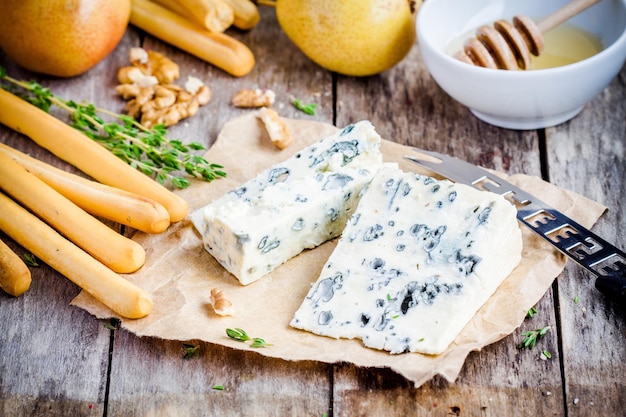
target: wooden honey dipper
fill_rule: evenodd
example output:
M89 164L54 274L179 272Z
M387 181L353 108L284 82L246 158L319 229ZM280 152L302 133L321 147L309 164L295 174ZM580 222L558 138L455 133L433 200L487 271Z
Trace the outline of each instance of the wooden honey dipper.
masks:
M503 19L496 21L492 27L485 25L480 27L476 33L476 37L469 38L464 45L463 50L457 52L454 56L458 59L469 64L488 68L509 70L530 69L531 61L530 54L538 56L543 52L544 43L542 34L550 30L591 6L599 2L601 0L574 0L536 23L528 17L523 15L514 16L512 24Z

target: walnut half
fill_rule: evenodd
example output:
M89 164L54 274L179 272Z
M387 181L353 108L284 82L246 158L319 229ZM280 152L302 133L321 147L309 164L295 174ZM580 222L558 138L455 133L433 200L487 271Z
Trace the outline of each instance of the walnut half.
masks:
M211 291L211 296L210 301L213 308L216 314L223 316L232 315L234 314L234 309L233 305L231 301L227 299L223 291L217 288L213 288Z
M269 107L275 102L275 94L272 90L250 89L245 89L237 92L232 99L232 103L235 107L246 108L252 108Z
M263 123L272 143L279 149L284 149L293 142L293 138L285 122L282 120L277 112L271 108L267 107L264 107L259 110L259 117Z

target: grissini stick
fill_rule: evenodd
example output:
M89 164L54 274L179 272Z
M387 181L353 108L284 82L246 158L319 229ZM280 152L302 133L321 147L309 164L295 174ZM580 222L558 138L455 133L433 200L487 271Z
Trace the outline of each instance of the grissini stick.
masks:
M188 203L183 199L149 177L135 169L97 143L67 124L15 95L0 88L0 123L5 125L29 137L40 146L48 150L58 157L79 169L99 182L148 197L162 204L167 210L170 215L170 222L178 222L186 216L188 209Z
M31 275L30 271L24 262L7 244L0 240L0 289L11 295L16 297L21 295L27 291L30 287L31 281Z
M260 16L257 5L252 0L226 0L227 3L233 8L235 17L234 24L237 28L244 30L248 30L257 25L260 20Z
M145 251L138 243L118 233L97 219L86 212L29 172L4 153L0 152L0 189L31 211L70 240L107 266L116 272L129 273L137 270L145 263Z
M234 76L240 77L248 74L255 65L254 55L246 45L227 34L210 32L193 22L149 0L132 0L130 23L158 38L191 54L225 71Z
M134 319L145 317L152 311L153 304L149 294L139 287L112 271L87 253L59 234L59 233L4 194L0 192L0 229L28 251L73 282L117 314L123 317Z
M147 233L160 233L166 230L170 224L169 213L160 203L143 196L93 181L60 169L25 154L0 142L0 152L5 153L28 171L34 175L87 212L95 216L113 221Z

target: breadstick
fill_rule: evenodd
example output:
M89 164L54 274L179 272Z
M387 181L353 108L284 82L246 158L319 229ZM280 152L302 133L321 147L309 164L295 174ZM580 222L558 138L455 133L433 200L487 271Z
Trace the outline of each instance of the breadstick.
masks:
M234 12L234 26L243 30L248 30L254 28L260 20L260 15L256 4L249 0L225 0L232 8Z
M223 0L178 0L186 10L208 29L215 32L222 32L232 25L235 19L234 11L233 10L228 3Z
M181 16L149 0L132 0L131 23L158 38L216 66L232 75L240 77L249 73L255 65L255 60L253 54L247 46L233 38L223 33L214 33L204 29Z
M0 229L35 256L69 279L102 303L121 316L133 319L145 317L152 311L152 301L149 295L142 289L112 271L75 245L66 239L53 229L4 194L0 192Z
M102 184L65 171L31 157L19 151L4 144L0 143L0 152L5 153L24 168L81 208L94 216L104 218L133 228L148 233L160 233L166 230L170 223L168 212L161 204L142 196Z
M21 295L29 289L31 282L31 275L30 271L24 262L13 250L0 239L0 289L11 295L16 297Z
M150 0L179 15L189 19L195 19L179 1L175 0ZM201 22L196 22L199 23Z
M33 212L73 242L104 264L116 272L125 273L133 272L140 268L145 261L145 251L138 243L116 232L90 215L26 170L20 165L4 153L0 153L0 189Z
M102 183L142 195L160 203L169 211L171 223L182 220L187 215L188 205L186 201L146 175L136 170L100 145L69 125L22 99L0 88L0 122L13 129L29 137L39 145L98 181Z
M235 16L233 8L224 0L153 0L157 3L175 12L180 15L192 20L199 24L211 32L223 32L231 26L235 20Z

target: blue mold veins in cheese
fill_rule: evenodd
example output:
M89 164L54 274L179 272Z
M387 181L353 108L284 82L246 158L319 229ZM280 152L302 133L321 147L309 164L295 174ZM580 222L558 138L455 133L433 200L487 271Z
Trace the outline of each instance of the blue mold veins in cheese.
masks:
M334 251L291 321L291 326L325 336L337 338L360 338L366 346L395 353L416 352L431 354L442 353L521 260L522 240L515 209L504 197L467 186L400 171L396 168L385 167L380 170L364 190L358 207L348 222Z
M280 164L275 165L203 208L193 213L191 217L195 227L202 235L205 249L227 270L239 279L242 284L248 284L260 278L305 249L315 247L328 240L339 236L358 203L361 189L368 183L382 164L381 139L370 122L362 120L302 150Z

